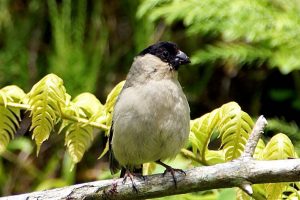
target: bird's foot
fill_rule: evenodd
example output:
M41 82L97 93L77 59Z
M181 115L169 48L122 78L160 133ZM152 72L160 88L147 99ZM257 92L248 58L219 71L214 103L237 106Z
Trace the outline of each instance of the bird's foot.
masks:
M132 187L135 192L138 193L137 187L135 183L134 182L133 177L136 175L132 173L127 169L126 170L126 171L124 175L122 183L125 184L127 179L128 178L129 178L132 184Z
M181 174L186 175L186 173L181 169L172 168L172 167L164 163L159 160L160 161L156 161L156 163L161 165L166 168L163 174L164 177L168 172L170 172L173 178L174 184L176 189L177 187L177 180L175 174L175 172L177 172Z

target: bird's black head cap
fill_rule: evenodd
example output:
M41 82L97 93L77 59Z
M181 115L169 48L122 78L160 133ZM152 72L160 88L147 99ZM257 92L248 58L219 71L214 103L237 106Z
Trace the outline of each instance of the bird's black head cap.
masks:
M179 50L178 46L175 43L171 42L167 42L163 41L165 42L159 42L148 47L141 52L140 51L139 56L143 56L147 54L151 54L158 57L159 58L164 62L166 62L170 65L171 65L173 69L177 70L181 64L182 65L185 64L190 63L190 61L186 54Z

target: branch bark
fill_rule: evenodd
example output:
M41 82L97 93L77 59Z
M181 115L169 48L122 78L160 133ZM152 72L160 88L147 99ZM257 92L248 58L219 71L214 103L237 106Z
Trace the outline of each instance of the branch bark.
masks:
M138 190L138 193L134 192L130 180L123 184L122 179L97 181L88 183L80 184L67 187L19 195L0 198L0 200L10 200L21 199L19 200L38 199L40 200L45 199L142 199L167 196L172 195L219 188L234 187L240 187L244 182L253 184L258 183L294 182L296 181L300 181L300 159L279 160L271 161L259 161L250 159L246 161L241 160L237 160L223 164L219 164L212 166L199 167L186 171L186 175L177 174L177 188L174 187L174 183L172 177L168 174L164 177L160 174L152 175L146 177L145 181L135 178L133 178Z

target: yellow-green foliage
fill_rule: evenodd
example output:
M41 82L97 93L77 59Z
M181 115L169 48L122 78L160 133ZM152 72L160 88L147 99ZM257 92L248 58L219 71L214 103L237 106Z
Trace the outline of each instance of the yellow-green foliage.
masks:
M264 141L260 140L256 148L254 156L256 159L263 160L275 160L293 158L297 157L295 152L294 147L290 139L283 133L279 133L271 138L271 140L265 146ZM291 193L290 197L296 197L299 192L293 187L289 186L289 183L270 183L266 184L258 184L254 185L256 190L253 192L258 192L262 195L267 199L284 199L288 197L283 198L284 196L283 192L290 191ZM242 200L251 199L239 189L237 191L237 197Z
M70 155L74 163L78 163L82 158L84 153L89 147L93 139L93 127L85 123L72 121L63 119L61 125L60 132L65 132L65 144ZM93 94L87 93L83 93L79 95L71 102L69 104L65 111L69 115L71 115L86 119L88 120L91 119L103 110L103 106L100 102Z
M117 84L109 94L107 97L106 102L104 108L104 113L106 124L109 127L111 127L112 123L112 114L114 106L118 96L122 89L125 83L125 81L121 81L121 82ZM109 140L107 140L107 142L103 151L99 157L99 159L101 158L108 152L109 148ZM106 135L109 136L109 131L110 130L106 131Z
M65 88L63 84L63 80L54 74L49 74L34 85L29 93L25 94L21 89L16 86L9 86L5 87L0 90L0 152L3 152L11 139L13 139L16 132L19 126L20 120L20 110L22 109L31 112L32 122L30 129L32 132L32 137L36 142L38 154L40 147L44 141L48 139L56 124L60 123L60 128L58 132L65 134L65 144L70 155L74 163L78 163L82 158L85 152L89 147L93 139L93 126L89 124L94 121L99 122L100 118L104 128L106 123L106 118L105 108L93 94L87 93L82 93L72 100L70 95L66 93Z
M139 18L147 19L151 22L157 20L164 20L168 25L179 21L183 23L187 35L199 38L209 37L210 44L198 45L199 49L193 52L191 58L193 64L202 64L212 62L219 62L220 60L229 61L236 64L235 65L254 62L266 62L268 67L277 67L283 73L287 73L300 68L300 60L298 59L300 54L300 36L298 33L300 26L299 20L300 15L299 0L293 0L288 1L278 0L274 1L248 0L187 0L183 1L179 0L144 0L140 6L137 14Z
M59 133L65 135L65 144L74 164L79 163L85 152L90 146L94 137L94 127L100 128L106 136L109 136L109 130L112 123L112 116L114 105L120 92L124 85L125 81L120 82L110 93L104 105L92 94L88 93L83 93L72 99L70 95L66 92L62 79L53 74L49 74L42 79L32 87L31 91L27 95L21 89L16 86L9 86L5 87L0 90L0 153L4 151L7 145L14 136L19 126L21 118L20 113L21 109L31 113L32 123L30 130L32 131L32 137L35 141L37 146L37 152L44 141L48 139L56 124L60 126ZM205 165L211 165L228 161L238 158L243 151L252 129L254 123L250 116L235 102L230 102L196 119L190 121L191 126L189 139L193 152L185 149L193 159L193 160ZM292 143L286 135L278 133L266 144L260 139L255 150L254 158L264 160L271 160L293 158L297 157ZM275 184L258 184L253 186L255 196L259 195L269 199L288 198L292 198L299 195L298 190L286 183L277 183ZM208 148L211 138L217 136L221 142L219 149L213 150ZM249 199L249 197L238 189L237 194L237 199ZM108 142L100 157L107 153L109 144ZM283 196L283 191L290 191L289 196ZM150 164L146 168L151 171L154 166Z
M201 117L191 121L191 127L190 140L192 144L193 151L196 156L199 156L203 163L208 165L222 162L234 159L239 157L243 151L247 140L251 131L253 125L253 121L247 113L243 112L238 104L234 102L230 102L217 109L216 109L211 112L206 114ZM214 132L218 133L218 134L221 139L221 148L217 151L213 151L208 149L208 145L210 141L210 137Z
M49 138L50 133L60 117L61 117L61 109L65 106L66 96L66 91L63 85L63 80L57 76L53 74L49 74L42 79L36 84L32 88L28 95L28 104L30 105L32 121L32 124L30 128L33 131L32 138L35 139L37 146L37 154L39 151L40 147L43 142Z
M6 86L0 90L0 153L2 153L6 148L6 147L12 138L13 139L16 131L19 127L20 115L20 108L16 107L8 107L9 102L10 103L19 103L21 100L25 95L25 94L22 89L21 89L16 86Z

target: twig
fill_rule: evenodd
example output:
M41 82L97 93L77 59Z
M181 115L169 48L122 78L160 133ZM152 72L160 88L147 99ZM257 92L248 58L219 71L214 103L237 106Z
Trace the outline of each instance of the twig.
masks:
M241 159L248 159L253 157L255 149L260 138L266 125L267 125L267 121L262 114L257 120L254 126L251 134L250 135L245 147L244 152L241 156Z
M243 154L237 160L244 162L248 160L253 160L253 156L255 151L255 149L260 138L266 125L267 125L267 121L262 114L257 120L253 128L245 147ZM246 193L249 195L251 195L253 194L253 190L251 186L252 183L244 180L245 181L241 181L239 187L240 188Z
M62 114L62 118L68 120L72 121L86 124L98 129L106 131L110 128L109 127L103 124L98 123L96 122L92 122L87 119L74 116L64 114L63 112ZM9 107L19 108L23 110L30 110L30 106L28 104L24 104L9 102L4 105L4 103L0 102L0 106L1 105Z

